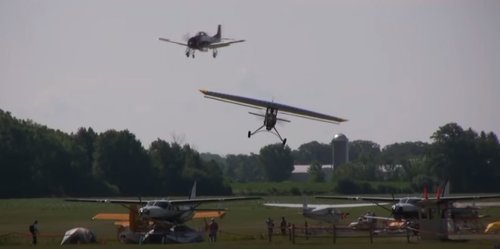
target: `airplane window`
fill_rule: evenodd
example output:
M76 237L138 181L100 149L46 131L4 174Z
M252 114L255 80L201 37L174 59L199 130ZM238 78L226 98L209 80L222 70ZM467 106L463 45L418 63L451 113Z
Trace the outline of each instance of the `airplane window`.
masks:
M166 209L168 207L168 203L166 202L157 202L157 206L162 207L160 208Z

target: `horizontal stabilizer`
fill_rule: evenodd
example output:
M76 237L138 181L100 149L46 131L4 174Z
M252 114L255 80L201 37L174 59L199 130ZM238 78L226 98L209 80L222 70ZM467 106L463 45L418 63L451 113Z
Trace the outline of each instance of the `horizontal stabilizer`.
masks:
M128 221L129 219L129 214L127 213L98 213L91 219L96 220L113 220Z
M193 217L194 219L203 218L221 218L225 216L226 212L227 211L196 211L194 217Z
M264 118L265 118L265 115L263 114L251 112L248 113L250 114ZM292 121L280 118L277 118L278 121L289 122L290 122Z

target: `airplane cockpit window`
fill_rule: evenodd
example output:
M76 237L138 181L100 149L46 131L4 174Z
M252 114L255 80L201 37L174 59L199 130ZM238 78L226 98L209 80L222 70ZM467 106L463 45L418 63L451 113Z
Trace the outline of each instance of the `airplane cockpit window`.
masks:
M167 202L165 201L160 201L156 203L156 206L158 206L164 209L165 209L169 206Z
M201 31L200 33L199 31L197 35L202 36L206 36L207 34L205 32Z
M407 202L408 203L412 204L416 204L421 200L419 199L413 198L409 198Z

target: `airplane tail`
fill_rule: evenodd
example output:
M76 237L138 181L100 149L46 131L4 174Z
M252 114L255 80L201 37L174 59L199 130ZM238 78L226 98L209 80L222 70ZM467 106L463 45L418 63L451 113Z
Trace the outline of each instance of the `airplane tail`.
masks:
M450 192L450 184L448 179L445 183L444 188L442 195L442 197L449 196Z
M221 39L221 26L219 23L218 27L217 32L213 37L217 39Z
M308 207L308 201L307 197L304 196L303 207L304 212Z
M450 186L448 179L443 185L439 186L438 187L437 191L436 196L438 200L442 197L449 196L450 192Z
M196 180L193 185L192 189L190 193L189 199L195 199L196 197Z

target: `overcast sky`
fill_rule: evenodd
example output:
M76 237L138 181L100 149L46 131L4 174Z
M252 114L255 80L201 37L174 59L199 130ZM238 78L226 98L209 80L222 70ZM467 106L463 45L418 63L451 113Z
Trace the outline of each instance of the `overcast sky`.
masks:
M415 141L430 142L430 135L443 125L454 121L463 127L500 134L500 1L460 0L439 1L417 0L356 1L312 0L172 1L124 0L46 1L0 0L0 108L21 119L30 119L41 124L70 133L81 127L91 127L98 132L127 129L136 135L146 148L157 138L188 143L201 152L228 154L258 152L261 147L278 141L274 135L261 133L248 140L246 131L258 128L262 121L247 113L251 109L203 98L198 88L273 101L349 119L345 123L334 125L291 117L292 122L277 127L292 149L311 141L329 143L336 133L344 133L351 140L361 139L373 141L383 146L396 142ZM158 41L158 36L182 41L186 35L202 31L214 34L218 23L223 25L223 37L248 40L220 50L216 60L208 53L197 53L195 59L185 57L183 47Z

